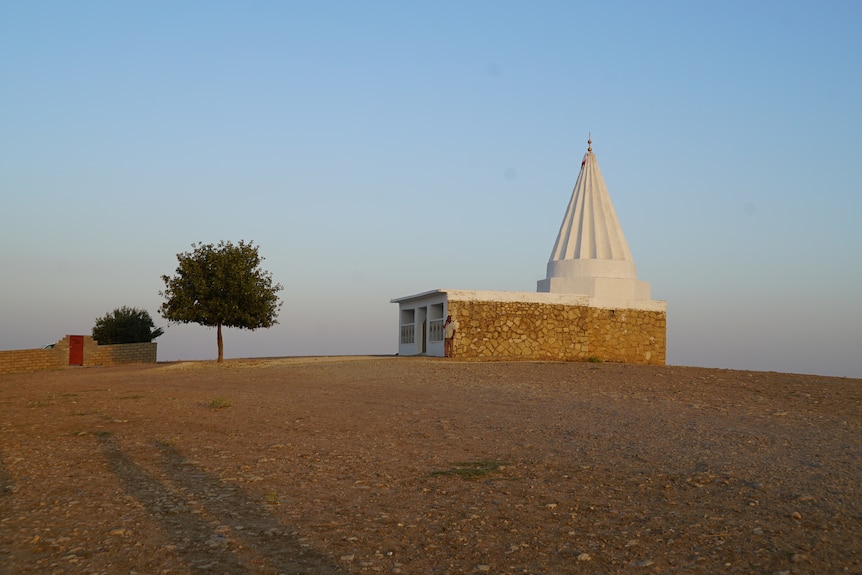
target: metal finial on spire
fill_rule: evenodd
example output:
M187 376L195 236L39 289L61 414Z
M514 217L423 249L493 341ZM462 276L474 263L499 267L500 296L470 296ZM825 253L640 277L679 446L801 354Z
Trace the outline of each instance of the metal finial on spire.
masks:
M592 152L591 143L592 143L591 138L591 131L588 136L588 152Z

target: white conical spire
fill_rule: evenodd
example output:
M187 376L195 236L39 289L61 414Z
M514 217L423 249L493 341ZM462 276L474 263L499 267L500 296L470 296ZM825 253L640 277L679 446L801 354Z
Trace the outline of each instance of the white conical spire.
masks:
M595 155L592 151L590 138L588 149L581 164L581 169L556 241L550 260L568 260L591 259L623 261L633 261L625 238L614 209Z
M581 169L547 266L547 278L538 282L538 292L582 293L607 301L639 299L649 299L649 284L637 280L636 268L605 183L589 139L587 151L581 164Z

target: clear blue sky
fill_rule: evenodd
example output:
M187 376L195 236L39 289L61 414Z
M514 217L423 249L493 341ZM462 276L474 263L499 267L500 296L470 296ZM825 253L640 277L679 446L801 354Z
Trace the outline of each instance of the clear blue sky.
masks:
M396 353L397 308L389 299L436 288L533 291L545 268L586 147L588 132L641 277L651 283L653 297L668 301L668 364L862 376L862 39L862 2L502 2L45 2L3 2L0 24L0 350L39 347L71 333L89 334L96 318L122 305L146 308L167 333L159 339L159 360L215 358L215 331L197 326L168 326L158 315L162 274L174 272L177 252L189 251L192 242L249 239L260 245L265 266L285 288L280 324L270 330L225 332L226 357Z

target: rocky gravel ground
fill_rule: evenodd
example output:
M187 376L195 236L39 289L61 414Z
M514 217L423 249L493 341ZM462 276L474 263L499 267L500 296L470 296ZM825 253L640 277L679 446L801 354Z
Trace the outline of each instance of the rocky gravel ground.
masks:
M468 362L426 358L346 357L193 362L109 368L92 368L0 376L0 574L493 574L640 573L862 574L862 380L771 373L596 363Z

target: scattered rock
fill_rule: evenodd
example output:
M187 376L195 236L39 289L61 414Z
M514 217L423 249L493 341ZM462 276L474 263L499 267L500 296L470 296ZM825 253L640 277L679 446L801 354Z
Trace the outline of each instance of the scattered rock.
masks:
M0 571L24 575L50 573L125 574L316 573L409 574L422 573L504 574L593 572L597 573L724 572L778 574L841 573L862 550L855 524L860 462L848 456L862 449L858 388L845 380L781 374L758 374L758 383L728 369L705 385L680 385L708 372L691 368L602 364L602 368L563 362L439 362L431 358L381 358L363 362L344 360L245 370L205 367L181 373L146 367L76 370L12 376L0 386ZM431 473L469 461L507 461L504 472L465 480ZM215 392L236 398L236 407L217 416L188 409ZM822 406L794 404L788 390L833 395ZM75 408L45 400L60 391L77 394ZM153 390L133 405L114 399L142 389Z

